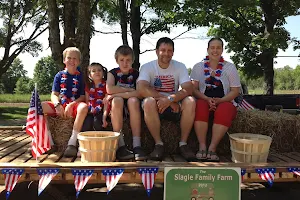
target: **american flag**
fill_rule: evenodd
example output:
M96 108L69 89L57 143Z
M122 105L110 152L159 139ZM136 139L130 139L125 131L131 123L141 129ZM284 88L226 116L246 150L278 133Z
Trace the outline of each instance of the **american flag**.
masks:
M26 131L32 138L32 154L34 158L36 158L46 152L51 148L45 117L43 116L43 112L40 99L38 94L36 88L35 88L32 94L32 96L30 102L30 106L28 110L28 113L26 127Z
M243 181L244 180L244 176L246 173L246 169L241 169L241 180Z
M24 173L24 169L15 169L12 168L8 169L2 169L2 174L4 174L5 181L6 195L6 199L8 199L11 193L19 179L22 175Z
M289 170L288 171L293 173L298 176L300 176L300 168L291 167L287 169Z
M272 185L274 180L276 169L274 168L258 168L260 169L256 169L256 171L259 175L261 179L268 182L271 187Z
M105 177L106 185L108 190L107 193L108 194L117 184L122 175L123 175L124 169L120 168L115 168L117 169L104 169L102 172L102 173Z
M76 197L77 199L80 193L80 192L84 187L85 186L92 175L94 171L95 170L87 169L72 169L72 173L74 177L75 181L74 183L76 191Z
M244 99L242 101L238 106L240 108L244 110L253 110L256 108L253 106L248 102Z
M40 178L38 188L38 196L39 196L51 181L57 174L59 171L59 169L50 169L52 168L46 169L44 169L40 168L42 169L37 169L38 174Z
M155 90L159 92L162 92L171 93L175 91L175 80L173 75L160 75L155 77L154 86Z
M150 196L151 190L153 187L156 175L158 171L158 168L139 168L137 169L142 179L143 184L147 192L147 195Z

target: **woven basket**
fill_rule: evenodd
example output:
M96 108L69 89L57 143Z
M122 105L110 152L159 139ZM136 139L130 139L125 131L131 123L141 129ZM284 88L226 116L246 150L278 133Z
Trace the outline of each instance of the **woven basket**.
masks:
M243 162L248 163L267 162L267 160L272 139L271 137L263 135L246 133L237 133L233 134L229 134L231 147L232 157L232 161L238 163Z
M66 118L47 116L48 127L51 133L54 143L58 148L58 152L61 152L65 150L67 146L68 141L72 133L73 126L74 122L74 119L70 118L64 119Z
M116 152L118 141L118 140L120 133L107 131L89 131L85 132L82 132L78 134L79 147L79 150L81 154L81 161L84 162L111 162L115 160L116 158Z

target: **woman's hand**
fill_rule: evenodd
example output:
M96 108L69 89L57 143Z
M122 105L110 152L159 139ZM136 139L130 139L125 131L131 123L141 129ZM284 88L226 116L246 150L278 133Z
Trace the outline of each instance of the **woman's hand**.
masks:
M222 99L220 98L213 98L214 102L215 102L216 106L220 104L221 102L222 104Z
M209 111L215 111L216 107L216 104L214 99L210 97L208 97L207 101L209 105Z

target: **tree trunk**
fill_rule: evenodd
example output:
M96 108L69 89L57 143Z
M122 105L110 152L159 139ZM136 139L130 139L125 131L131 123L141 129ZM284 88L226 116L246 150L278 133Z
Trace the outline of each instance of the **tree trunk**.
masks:
M68 47L74 46L78 46L76 43L76 35L75 33L77 21L77 11L78 5L77 1L71 0L65 0L64 3L63 15L64 23L64 42L63 47L64 45L64 49Z
M77 23L78 30L76 35L77 39L77 45L80 50L82 54L81 67L83 72L85 73L86 69L89 64L90 60L90 56L89 51L90 53L90 49L91 27L91 19L92 15L91 6L90 0L79 0L78 5L78 25Z
M130 25L130 30L132 35L133 47L134 55L135 59L133 64L133 68L139 70L140 65L139 60L140 52L140 48L141 30L141 20L140 5L138 5L137 0L132 0L131 2L131 6Z
M49 45L51 49L53 59L59 68L63 69L63 65L62 60L63 60L62 53L62 47L60 42L60 38L59 19L59 13L58 8L56 2L56 0L47 0L48 7L47 12L48 12L49 32Z
M269 49L263 51L259 58L263 70L265 85L266 83L265 90L267 95L273 95L274 93L274 70L273 66L274 60L274 56L271 50Z
M128 45L127 30L127 23L128 19L127 18L127 11L126 0L119 0L119 5L120 21L122 37L122 40L124 45Z

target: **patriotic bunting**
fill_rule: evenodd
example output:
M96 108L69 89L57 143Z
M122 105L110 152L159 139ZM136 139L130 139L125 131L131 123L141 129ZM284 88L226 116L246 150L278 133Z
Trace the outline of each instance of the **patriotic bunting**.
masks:
M271 187L272 185L274 180L276 169L274 168L258 168L260 169L256 169L256 171L259 175L261 179L267 181Z
M289 170L288 171L293 173L298 176L300 176L300 168L291 167L287 169Z
M147 195L150 196L151 191L153 187L156 175L158 171L158 168L139 168L137 169L142 179L143 184L147 192Z
M94 171L95 170L87 169L72 169L72 173L74 177L74 183L76 191L76 197L77 199L80 193L80 192L84 187L85 186L92 175Z
M108 190L107 193L108 194L117 184L122 175L123 175L124 169L120 168L115 168L117 169L104 169L102 172L102 173L105 177L106 185Z
M4 174L5 181L6 195L6 199L8 199L11 193L19 179L22 175L24 173L24 169L15 169L12 168L8 169L2 169L2 174Z
M39 196L51 181L57 174L59 171L59 169L46 169L40 168L42 169L37 169L38 174L40 178L38 188L38 196Z
M246 173L246 169L241 169L241 180L244 181L244 176Z
M28 113L26 125L26 133L30 135L32 138L32 154L34 158L36 158L51 149L50 140L48 135L48 131L45 118L43 115L43 111L40 99L36 88L35 88L32 94L32 96L30 102L30 106L28 110Z

